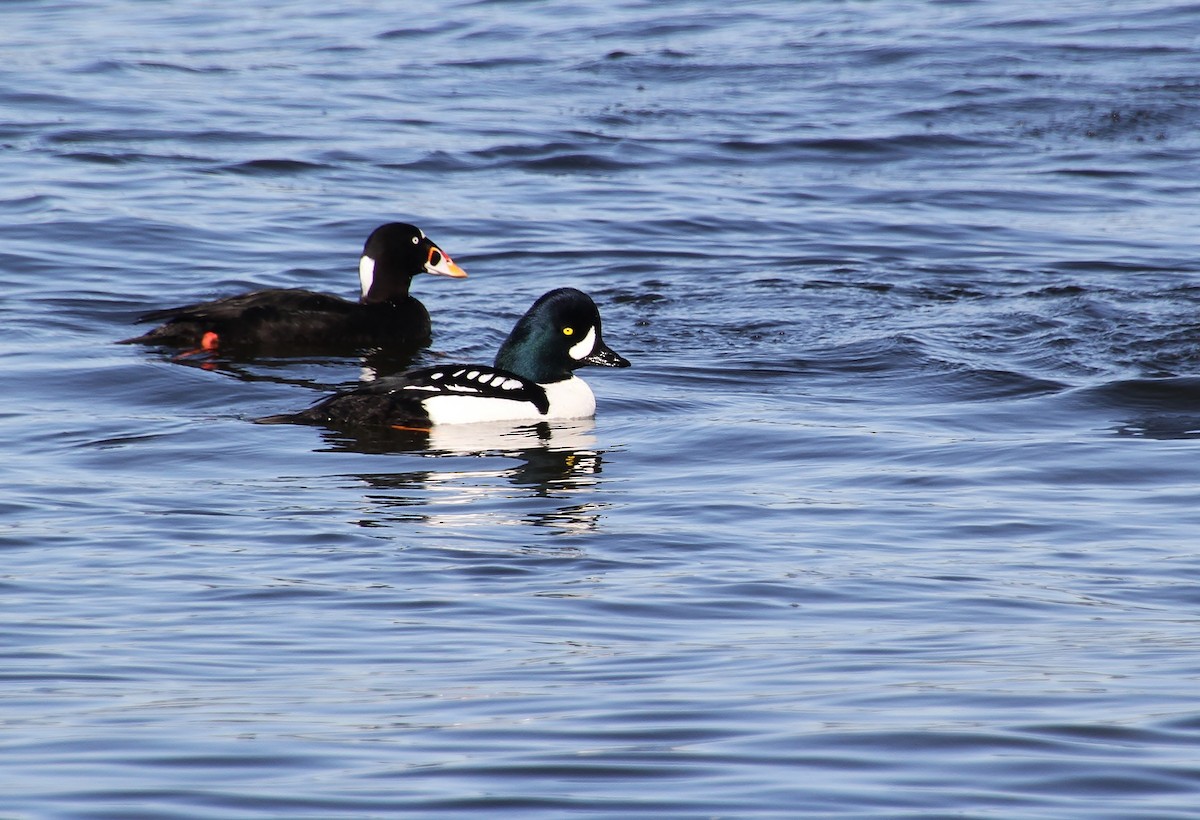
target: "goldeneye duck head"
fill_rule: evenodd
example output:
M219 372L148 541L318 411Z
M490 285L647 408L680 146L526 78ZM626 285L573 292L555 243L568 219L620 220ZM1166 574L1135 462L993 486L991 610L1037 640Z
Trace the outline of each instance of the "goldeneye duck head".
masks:
M495 361L495 366L541 384L548 384L570 378L574 370L586 364L621 368L630 366L630 362L607 346L603 340L599 312L589 295L574 288L561 288L546 293L523 315L501 347Z
M360 301L364 303L380 303L407 297L412 277L421 273L426 273L454 278L465 278L468 274L417 227L402 223L388 223L375 229L365 242L359 266L361 289Z

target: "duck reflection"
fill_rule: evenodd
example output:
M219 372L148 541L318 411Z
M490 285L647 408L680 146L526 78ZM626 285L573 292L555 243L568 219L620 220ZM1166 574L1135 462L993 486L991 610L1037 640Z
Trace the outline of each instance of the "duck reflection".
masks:
M1168 377L1118 380L1080 390L1072 397L1075 402L1098 410L1113 419L1111 428L1117 435L1158 440L1174 440L1200 438L1200 377Z
M226 355L218 356L213 353L165 355L161 359L183 366L205 370L246 382L260 382L303 387L323 392L346 387L347 367L357 363L359 380L366 381L403 372L421 360L423 351L413 350L370 350L353 359L323 356L279 358Z
M448 425L425 431L379 430L322 430L327 451L375 454L389 453L408 454L434 461L430 468L391 473L366 473L353 476L368 487L368 514L358 522L363 526L382 526L402 520L454 527L524 525L549 528L564 534L594 531L607 504L580 497L588 495L599 485L603 459L593 434L593 420L553 424L541 423L519 427L486 424Z

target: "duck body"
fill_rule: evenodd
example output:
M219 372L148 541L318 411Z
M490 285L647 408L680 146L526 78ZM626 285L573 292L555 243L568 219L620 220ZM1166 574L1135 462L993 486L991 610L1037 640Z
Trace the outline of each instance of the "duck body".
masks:
M149 332L128 342L189 349L220 350L227 352L263 355L334 355L378 347L390 349L428 346L432 338L429 312L420 301L410 296L379 303L354 302L332 295L296 288L263 290L144 314L138 321L163 322Z
M572 371L586 364L628 368L629 362L606 346L601 336L600 316L589 296L573 288L561 288L543 295L520 320L501 347L494 365L458 364L418 369L396 376L382 378L328 397L299 413L271 417L260 421L324 424L339 427L384 426L406 429L426 429L437 425L506 421L539 421L593 417L597 405L591 388Z
M417 227L401 223L388 223L376 229L367 239L359 263L361 295L358 301L296 288L269 289L145 313L138 322L162 322L147 333L124 342L243 354L274 355L352 354L369 348L405 349L423 347L432 340L428 310L408 292L412 278L421 272L463 279L467 274Z

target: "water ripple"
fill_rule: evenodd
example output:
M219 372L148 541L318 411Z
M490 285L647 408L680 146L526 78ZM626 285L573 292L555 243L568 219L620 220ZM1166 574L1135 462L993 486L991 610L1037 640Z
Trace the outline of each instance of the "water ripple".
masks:
M876 2L869 13L842 3L619 3L557 7L486 0L422 1L390 14L375 4L276 0L256 5L1 3L7 53L0 75L4 317L3 470L5 810L15 816L127 817L400 815L1193 817L1200 789L1192 616L1199 601L1194 443L1200 424L1194 7L1153 1L1125 6ZM599 398L596 420L499 430L345 431L250 423L377 372L458 359L488 360L532 299L562 284L586 288L602 308L606 340L635 366L581 371ZM307 287L354 297L362 239L377 223L416 222L471 272L465 284L419 276L412 288L433 315L435 343L419 355L201 361L117 344L142 311L262 287Z

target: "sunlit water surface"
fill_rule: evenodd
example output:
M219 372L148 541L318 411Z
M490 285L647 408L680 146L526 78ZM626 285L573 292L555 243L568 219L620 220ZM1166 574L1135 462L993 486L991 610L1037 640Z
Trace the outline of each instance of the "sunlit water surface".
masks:
M0 4L0 269L2 336L0 814L7 818L438 816L537 817L1194 817L1200 802L1200 288L1196 7L1163 2L620 2L210 3L22 1ZM464 283L421 276L413 287L434 315L435 343L415 363L490 358L517 316L542 292L567 283L587 290L602 308L606 340L635 366L585 373L600 400L594 422L379 436L250 423L256 417L300 408L362 373L358 360L206 361L117 344L141 311L275 284L354 294L360 243L377 223L415 221L471 273Z

